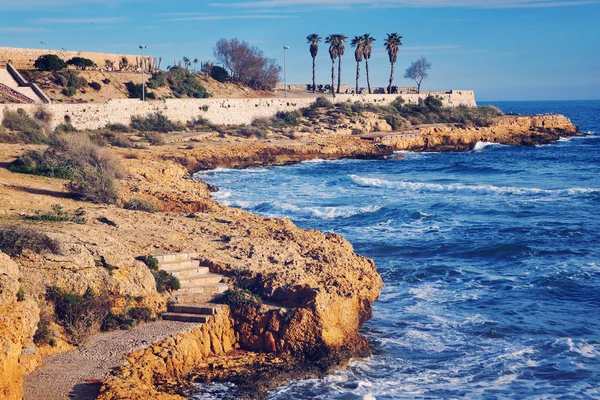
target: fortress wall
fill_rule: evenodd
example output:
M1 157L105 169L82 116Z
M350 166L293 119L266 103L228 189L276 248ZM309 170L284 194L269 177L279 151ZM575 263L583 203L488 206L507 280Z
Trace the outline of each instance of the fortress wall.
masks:
M55 50L35 49L0 47L0 66L4 65L9 62L18 69L33 69L35 61L42 55L51 54L57 55L65 61L75 57L81 57L90 59L97 64L99 68L105 68L105 60L113 61L115 66L115 70L118 70L119 62L123 57L127 58L130 65L134 68L136 64L136 59L140 59L142 55L97 53L89 52L82 52Z
M53 103L42 107L52 114L50 123L53 127L68 120L76 129L96 129L104 127L108 123L120 123L128 125L133 115L145 116L159 112L174 121L185 122L202 117L214 124L225 125L250 124L256 118L270 118L280 111L294 111L314 104L315 98L264 98L260 99L174 99L143 102L136 99L115 99L102 104L91 103L77 104ZM339 95L334 99L328 98L336 103L349 101L385 105L390 103L401 96L407 103L416 103L430 95L438 96L445 106L455 107L461 105L476 106L474 91L452 91L450 92L430 92L418 94L394 95ZM30 115L40 106L23 104L0 105L0 120L5 110L25 109Z

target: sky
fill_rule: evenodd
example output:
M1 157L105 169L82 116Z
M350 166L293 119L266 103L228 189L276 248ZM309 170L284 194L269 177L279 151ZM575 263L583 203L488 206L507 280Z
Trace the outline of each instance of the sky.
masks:
M219 38L238 38L262 49L268 57L276 59L283 66L283 46L287 45L287 82L300 84L311 83L312 63L306 38L307 34L316 33L324 37L332 33L341 33L351 37L369 33L377 39L370 65L372 86L386 86L391 68L383 44L386 34L396 32L404 37L397 63L394 84L411 87L411 82L402 76L411 62L424 55L432 64L430 75L423 85L423 90L475 89L478 100L577 100L600 99L600 0L207 0L0 0L0 46L136 54L141 42L147 45L149 54L163 57L163 67L185 56L203 61L213 60L213 46ZM326 84L330 79L330 62L327 46L322 43L317 60L317 81ZM356 65L353 50L349 45L343 60L342 81L354 86ZM366 86L363 63L361 86Z

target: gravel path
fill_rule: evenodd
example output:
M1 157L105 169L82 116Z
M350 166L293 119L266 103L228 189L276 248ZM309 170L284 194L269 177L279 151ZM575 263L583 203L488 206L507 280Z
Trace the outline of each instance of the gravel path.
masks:
M31 374L25 377L24 390L24 400L56 400L73 399L82 400L95 399L100 389L100 383L86 383L85 380L106 379L112 369L122 365L124 356L138 350L143 349L174 334L188 331L202 324L165 321L159 321L154 323L142 324L128 331L118 331L98 334L91 337L85 345L75 350L46 358L43 365Z

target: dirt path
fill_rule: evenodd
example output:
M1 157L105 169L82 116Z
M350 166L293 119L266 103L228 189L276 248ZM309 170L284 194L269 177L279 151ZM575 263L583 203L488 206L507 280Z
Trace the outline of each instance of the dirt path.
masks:
M121 365L125 356L135 351L143 349L174 334L188 331L202 324L163 321L159 321L138 326L128 331L118 331L98 334L91 337L87 343L79 349L46 358L43 365L30 375L25 377L24 388L24 400L61 400L70 398L80 400L95 399L100 389L100 383L96 380L104 380L112 369Z

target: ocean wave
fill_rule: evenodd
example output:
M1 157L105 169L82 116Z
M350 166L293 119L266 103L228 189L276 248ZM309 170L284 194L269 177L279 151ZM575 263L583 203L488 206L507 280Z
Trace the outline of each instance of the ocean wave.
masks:
M502 144L490 142L485 142L479 141L479 143L478 141L473 149L474 152L478 152L483 150L488 147L493 146L498 147L503 146L501 147L505 147L507 146Z
M358 215L377 212L382 209L382 206L373 205L361 207L351 206L324 206L302 207L287 203L283 203L277 201L272 203L272 207L285 211L290 211L296 214L306 215L317 218L331 220L331 219L346 218L352 217Z
M203 177L209 175L229 173L262 173L270 171L266 168L262 167L252 167L239 169L231 168L227 168L217 167L217 168L209 170L200 171L195 173L194 176Z
M566 195L570 196L583 194L596 193L600 193L600 189L596 188L579 188L557 189L549 189L518 187L500 187L486 184L472 185L467 185L458 183L445 185L441 184L428 183L404 181L394 182L378 178L362 177L355 175L350 175L350 179L357 184L361 186L396 189L408 191L427 192L468 192L486 194L528 195Z

